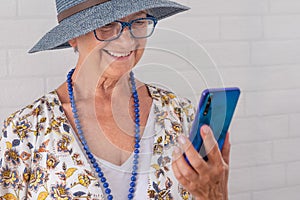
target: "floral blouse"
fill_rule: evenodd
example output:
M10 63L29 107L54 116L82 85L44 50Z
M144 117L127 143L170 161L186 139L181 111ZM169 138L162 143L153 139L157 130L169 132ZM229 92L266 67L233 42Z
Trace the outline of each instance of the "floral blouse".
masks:
M32 104L12 114L5 120L3 129L0 135L0 199L11 200L28 199L37 200L72 200L86 199L93 200L101 200L105 199L105 194L102 190L97 174L87 158L77 137L73 131L69 122L63 110L56 92L53 91L37 100ZM194 109L189 100L176 97L174 93L150 85L146 85L153 99L155 117L155 129L153 149L153 153L151 159L151 169L148 176L148 200L167 200L192 199L191 195L179 184L172 171L171 162L172 148L177 142L177 137L181 134L188 134L194 117Z

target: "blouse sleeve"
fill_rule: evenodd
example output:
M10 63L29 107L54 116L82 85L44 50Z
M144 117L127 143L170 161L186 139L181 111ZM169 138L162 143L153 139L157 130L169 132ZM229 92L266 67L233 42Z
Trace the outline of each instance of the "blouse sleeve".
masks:
M183 120L184 128L184 133L188 136L190 132L192 125L193 122L195 117L195 108L189 99L185 98L180 98L180 104L182 108L182 113L184 117L182 120Z
M25 116L20 114L20 111L13 114L5 120L2 130L0 134L0 199L9 199L13 200L18 199L27 199L27 188L29 184L30 180L30 168L32 159L33 151L33 139L35 138L36 132L31 121Z

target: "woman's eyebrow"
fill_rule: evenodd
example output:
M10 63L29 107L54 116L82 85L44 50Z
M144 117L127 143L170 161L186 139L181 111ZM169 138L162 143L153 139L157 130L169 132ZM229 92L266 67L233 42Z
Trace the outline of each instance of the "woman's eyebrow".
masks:
M147 13L146 11L142 11L133 15L136 16L140 16L144 14L148 14Z

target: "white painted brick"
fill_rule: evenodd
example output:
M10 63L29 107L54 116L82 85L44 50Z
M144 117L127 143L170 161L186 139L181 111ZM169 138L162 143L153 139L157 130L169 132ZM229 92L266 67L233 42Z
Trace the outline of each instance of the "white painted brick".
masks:
M249 15L262 14L267 12L268 10L268 1L266 0L229 0L225 1L219 0L198 0L196 1L191 1L190 0L189 5L192 9L191 10L191 14L194 15L213 15L220 14L241 15Z
M239 193L256 190L262 190L280 187L284 186L285 182L285 170L284 165L276 165L272 164L274 165L260 166L248 168L237 169L233 169L230 171L229 184L229 188L230 194L234 194ZM268 199L270 198L265 198Z
M241 93L235 110L233 118L231 124L237 123L235 121L235 120L241 117L245 117L246 116L245 109L245 100L244 95L242 90ZM235 129L232 129L232 124L229 129L229 131L234 133L235 131ZM225 87L233 86L237 86L237 84L233 85L227 85L226 83Z
M219 18L217 17L195 17L191 18L191 17L187 18L179 17L176 17L160 21L158 27L161 28L166 28L181 32L191 38L198 41L217 40L220 38L219 23ZM176 37L175 40L176 42Z
M300 131L299 126L300 118L300 114L291 114L290 116L289 123L290 121L289 128L290 136L296 137L300 137Z
M233 16L235 17L221 17L221 38L227 40L236 40L255 39L262 38L263 34L263 26L262 22L261 17L253 16L242 17L238 16Z
M26 16L26 17L31 16L49 16L55 18L56 18L56 14L55 1L34 0L30 0L22 1L24 0L19 0L18 3L18 15L23 17Z
M237 194L229 195L229 199L232 200L252 200L251 195L251 193L240 193L242 194Z
M300 175L299 171L300 167L300 161L296 162L290 163L287 163L287 181L288 185L300 185Z
M300 70L298 65L284 65L280 66L256 67L244 67L228 68L220 69L221 74L225 84L233 85L237 85L244 91L249 91L268 90L277 89L275 90L281 89L300 88L300 84L299 77Z
M237 144L241 142L252 142L267 141L285 138L287 138L289 134L288 131L289 121L288 116L284 115L279 116L257 117L248 118L250 117L245 118L241 118L235 119L235 122L231 126L231 140L232 144Z
M193 103L197 105L202 91L207 88L224 87L234 86L222 83L222 77L219 76L218 69L210 69L214 67L205 67L201 68L201 66L192 70L174 69L172 64L170 67L166 66L162 66L153 64L150 64L145 66L140 66L135 69L137 77L142 81L150 83L151 82L162 84L171 88L176 91L180 94L184 96L189 96ZM235 113L235 117L245 116L245 101L242 93Z
M11 107L7 108L9 107L2 108L4 107L0 107L0 130L2 129L4 120L8 117L9 117L9 115L18 110L20 109L16 107Z
M0 12L0 17L11 17L16 16L17 12L17 8L16 10L17 5L16 0L3 0L1 1Z
M265 37L268 39L275 39L280 38L278 39L284 38L288 39L299 38L300 36L300 30L298 27L300 23L300 15L284 15L282 16L265 16L264 19L264 29Z
M29 49L25 51L27 51L47 32L57 24L54 20L38 20L40 19L25 20L21 19L23 20L0 20L0 27L6 27L0 29L0 48L9 46L9 47L13 46L14 47L24 47ZM22 32L21 36L20 32Z
M232 157L231 163L231 167L233 168L250 167L252 166L271 163L272 159L272 142L261 142L263 143L258 143L240 144L232 145L231 148L231 159Z
M0 50L0 77L2 77L6 76L7 72L7 52L3 50Z
M136 77L143 82L155 84L161 87L165 88L174 92L178 95L183 96L191 95L193 94L193 90L195 85L190 85L190 80L185 77L187 76L181 73L181 72L168 67L152 65L148 65L148 66L136 68L135 71ZM203 85L203 81L199 80L199 85ZM200 90L202 91L204 89L203 86Z
M29 76L54 76L58 75L62 76L68 73L69 66L75 66L76 64L77 55L73 51L72 49L46 52L46 53L33 54L29 54L22 49L15 49L13 50L9 50L9 72L10 76L24 77Z
M252 44L251 55L251 60L253 64L260 65L291 64L296 63L300 63L300 56L299 58L300 50L300 41L298 40L292 40L288 41L271 41L253 42Z
M188 49L189 51L189 56L186 58L193 67L194 68L200 72L202 72L204 70L209 70L213 72L214 73L218 74L219 78L218 77L217 82L220 82L220 77L221 78L219 71L219 67L215 61L216 60L212 55L212 54L207 47L208 46L212 44L203 44L205 43L194 41L196 42L189 43ZM213 43L212 46L215 49L217 49L214 53L217 54L218 47L217 48L216 43ZM223 44L224 46L223 42L221 45Z
M204 47L211 56L212 59L216 62L217 66L225 66L229 65L230 66L236 66L249 65L250 61L250 47L248 43L244 42L223 42L221 43L206 43L203 45ZM192 56L198 57L198 53L195 51Z
M299 0L270 0L270 11L274 13L299 13L300 11L300 4Z
M252 173L253 170L250 168L242 168L240 169L230 169L229 174L229 179L228 183L229 189L229 194L235 194L244 192L251 191L253 187L252 184L253 180L251 179L253 178L251 173ZM231 157L231 161L233 159L235 159Z
M250 116L253 115L275 115L282 114L295 113L300 112L300 91L299 89L295 89L293 90L272 91L256 92L248 92L245 97L246 101L246 114Z
M44 91L44 86L43 81L42 79L38 79L30 78L31 79L4 80L0 80L0 91L2 91L2 94L0 100L0 107L18 107L23 105L25 106L31 103L37 98L43 95Z
M177 92L185 96L187 95L189 96L193 95L195 96L192 101L195 103L199 103L199 98L202 91L207 88L224 87L224 85L222 81L222 77L219 76L218 71L211 69L204 68L204 69L185 70L181 69L173 68L174 65L168 66L170 65L160 65L152 63L147 65L137 67L135 70L136 72L136 76L142 81L150 83L150 82L164 85ZM244 114L244 103L240 102L242 103L241 108L240 114Z
M278 188L266 191L262 191L256 192L253 193L253 200L280 200L284 199L293 200L299 200L300 194L300 187L298 184L298 186L283 188Z
M173 70L185 70L192 69L192 67L185 59L189 60L189 53L188 46L184 44L174 43L161 43L155 42L151 39L148 44L146 48L145 52L143 56L137 65L141 67L139 68L145 69L144 65L145 66L149 66L157 64L165 66L170 68ZM168 35L163 35L164 39ZM161 68L156 68L159 69Z
M281 140L274 141L273 145L273 155L274 161L279 162L298 161L300 161L300 153L299 148L300 138L295 138L291 139Z
M66 81L66 76L61 76L59 77L55 77L47 78L46 81L46 91L49 92L50 92L56 89L63 83Z

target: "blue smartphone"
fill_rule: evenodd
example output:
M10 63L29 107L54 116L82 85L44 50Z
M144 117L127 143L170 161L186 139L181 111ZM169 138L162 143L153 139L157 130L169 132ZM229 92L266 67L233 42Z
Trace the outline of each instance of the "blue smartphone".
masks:
M220 150L222 150L223 145L235 110L240 94L240 89L236 87L229 88L221 88L207 89L203 91L200 100L199 106L197 110L195 118L192 126L189 138L192 143L194 147L206 161L208 160L201 136L200 131L201 126L205 124L210 126L213 132L218 144ZM186 157L184 158L188 161Z

